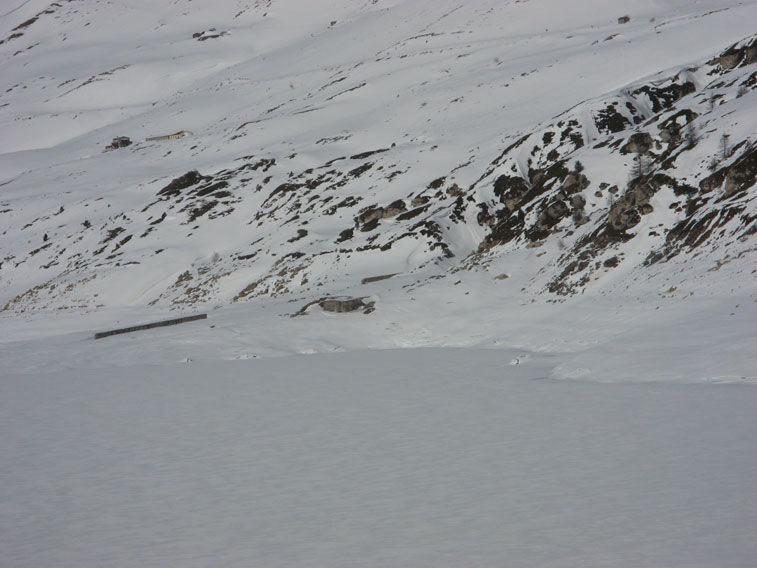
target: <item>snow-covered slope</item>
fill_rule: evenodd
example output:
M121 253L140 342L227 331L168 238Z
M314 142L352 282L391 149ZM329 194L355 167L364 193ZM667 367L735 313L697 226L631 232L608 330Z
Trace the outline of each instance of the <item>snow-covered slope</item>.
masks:
M0 432L0 563L4 566L536 566L541 567L748 566L755 556L757 321L757 183L757 0L6 0L0 3ZM94 333L198 313L207 319L94 340Z
M171 3L154 10L152 3L30 2L5 15L3 53L3 297L8 309L238 300L283 293L332 293L379 273L417 273L422 280L482 259L468 255L483 249L496 259L530 245L547 245L542 276L529 279L528 291L575 291L603 272L578 266L599 264L632 272L646 259L666 258L697 240L689 228L670 234L675 226L717 214L718 233L705 235L708 257L720 236L732 258L751 248L733 243L753 229L754 212L749 193L755 174L751 149L755 49L750 48L725 65L718 58L730 45L751 46L754 3L634 3L624 5L631 21L621 24L618 3L582 2L568 9L551 2L279 2ZM648 176L640 196L628 190L634 156L626 144L632 134L642 138ZM699 188L717 157L716 173L743 160L746 179L726 190L720 182ZM133 138L135 145L105 153L102 149L118 134ZM181 139L145 142L146 138L186 130L193 134ZM683 135L689 121L696 130L690 145ZM728 133L728 155L721 155L720 138ZM569 176L577 160L585 168L579 176ZM724 254L698 261L709 268Z
M757 388L734 385L627 384L611 385L544 380L547 360L535 359L507 366L508 350L409 349L173 365L144 365L83 371L84 362L69 361L78 368L1 377L0 542L4 567L176 567L446 567L537 566L541 568L748 567L757 553L754 531L757 521L754 434L757 429ZM156 342L143 336L128 339L134 351Z
M79 315L110 309L132 310L130 319L155 319L166 311L234 307L256 313L281 297L281 314L293 314L326 297L363 297L376 310L360 325L374 327L380 319L435 321L428 339L368 340L361 347L423 344L491 345L522 304L546 309L519 321L524 328L558 313L555 303L568 302L565 313L595 312L600 321L580 327L577 342L602 334L647 332L678 321L650 312L640 319L628 314L685 301L680 317L693 322L715 302L724 329L735 312L748 321L754 313L756 151L754 146L757 2L700 2L514 1L182 1L170 2L8 2L0 19L0 185L0 300L7 325L67 309ZM751 354L737 350L741 358L727 377L751 377ZM713 378L725 364L717 357L700 376ZM134 144L104 151L116 136L128 136ZM291 330L294 320L276 316L268 326ZM755 332L747 325L738 335L752 340ZM459 294L467 294L462 314L457 314ZM511 333L503 342L521 345ZM159 139L181 131L183 138ZM571 329L570 319L555 328Z

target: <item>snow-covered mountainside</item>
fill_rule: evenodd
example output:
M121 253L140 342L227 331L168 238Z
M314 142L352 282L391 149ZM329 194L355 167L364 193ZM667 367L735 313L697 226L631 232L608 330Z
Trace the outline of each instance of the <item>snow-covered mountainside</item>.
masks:
M752 566L757 555L757 412L757 0L4 0L0 1L0 563L4 567L478 567L599 568Z
M521 304L588 303L608 296L607 306L672 299L689 301L682 313L702 311L692 297L721 299L725 318L737 304L753 313L756 263L757 101L757 2L710 0L693 2L657 1L350 0L96 1L13 0L0 15L0 220L0 304L6 318L61 310L140 309L140 314L286 302L281 312L309 314L323 297L362 297L371 314L393 307L414 320L419 306L443 322L452 297L467 294L465 311L487 314L496 329ZM453 335L464 344L480 336L479 319Z

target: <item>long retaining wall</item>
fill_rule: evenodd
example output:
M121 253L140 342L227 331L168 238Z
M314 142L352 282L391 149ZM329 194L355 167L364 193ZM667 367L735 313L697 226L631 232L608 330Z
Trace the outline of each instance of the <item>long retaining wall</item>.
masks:
M159 141L168 140L179 139L192 134L191 132L187 131L182 131L168 135L156 136L146 138L146 141Z
M207 319L207 314L199 314L180 318L145 324L96 333L93 339L99 339L115 335L151 329L155 328L175 325L203 319Z

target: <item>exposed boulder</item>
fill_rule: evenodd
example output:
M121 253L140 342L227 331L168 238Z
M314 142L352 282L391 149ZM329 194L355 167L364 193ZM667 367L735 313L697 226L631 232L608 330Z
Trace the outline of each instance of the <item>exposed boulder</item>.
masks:
M389 205L383 209L382 218L386 219L390 218L395 217L399 215L407 210L407 206L403 200L396 200Z
M478 224L482 226L487 225L491 225L494 221L494 216L490 212L487 204L483 203L479 205L480 210L477 216L477 220Z
M533 242L544 239L548 236L550 229L559 223L563 219L569 216L571 213L570 209L564 201L558 199L551 202L540 212L536 223L526 233L528 239Z
M355 222L359 225L366 225L374 221L384 218L384 213L385 211L383 207L375 206L364 209L358 216Z
M453 197L457 197L465 195L463 190L459 185L455 183L446 190L446 192L449 196Z
M564 180L560 189L566 195L571 195L580 191L588 187L590 183L587 177L582 173L574 171L569 174Z
M586 204L586 199L582 194L578 193L571 196L571 207L575 210L582 210Z
M622 154L627 154L631 153L636 154L643 154L648 152L653 146L654 142L650 134L645 132L641 132L631 135L627 143L621 147L620 152Z
M626 208L614 207L611 211L608 220L608 224L615 232L622 233L635 226L641 221L641 213L639 208L635 207Z

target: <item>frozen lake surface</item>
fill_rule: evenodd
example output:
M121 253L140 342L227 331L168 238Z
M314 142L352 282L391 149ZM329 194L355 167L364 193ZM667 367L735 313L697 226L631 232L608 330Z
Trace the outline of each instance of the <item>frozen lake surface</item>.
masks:
M137 366L107 370L68 369L56 373L4 374L0 380L0 553L5 567L93 566L538 566L542 567L749 566L757 555L754 536L757 525L757 390L751 384L607 383L546 380L550 362L535 358L515 365L507 351L463 349L422 349L355 352L252 360Z

